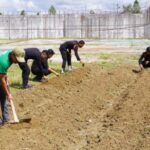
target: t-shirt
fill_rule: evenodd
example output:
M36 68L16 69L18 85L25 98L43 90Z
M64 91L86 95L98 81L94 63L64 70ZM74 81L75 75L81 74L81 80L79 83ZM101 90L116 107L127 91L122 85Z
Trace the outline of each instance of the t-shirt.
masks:
M78 52L78 48L76 47L75 49L74 46L79 44L78 41L66 41L65 43L61 44L60 49L62 51L69 51L71 53L72 48L73 49L75 53L75 55L78 61L80 61L80 58Z
M144 52L141 56L139 60L139 64L142 64L143 60L144 62L149 61L150 63L150 54L146 52Z
M41 53L39 49L35 48L26 48L25 51L25 58L26 62L30 59L35 60L41 72L44 74L45 71L42 64Z
M11 52L11 50L8 50L4 52L0 52L0 74L6 74L8 69L11 65L12 63L10 61L9 56Z

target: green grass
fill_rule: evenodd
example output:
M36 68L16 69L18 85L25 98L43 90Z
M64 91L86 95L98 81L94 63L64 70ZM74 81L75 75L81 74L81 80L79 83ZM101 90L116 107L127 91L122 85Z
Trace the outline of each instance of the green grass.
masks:
M112 58L113 54L111 54L103 53L99 55L99 59L107 60Z
M104 68L105 69L110 69L114 68L123 64L132 65L136 65L138 64L138 60L139 56L138 54L126 54L118 53L106 54L102 53L102 54L89 54L84 55L85 59L87 57L90 59L96 58L98 64ZM21 70L18 65L14 65L14 63L9 70L8 72L8 76L10 84L10 88L12 92L12 93L16 93L17 91L21 90L22 80L22 74ZM55 70L56 72L60 73L61 69L61 63L55 62L49 62L49 66ZM31 72L30 74L30 78L29 83L30 84L34 86L35 86L41 83L35 82L33 80L34 76ZM77 62L76 62L74 63L73 64L74 68L80 68L81 66L81 64ZM54 74L52 74L48 76L48 78L49 80L56 77ZM31 66L31 62L28 62L29 66Z
M84 58L88 59L86 58L93 60L102 66L107 69L116 67L117 66L124 65L122 64L131 65L136 65L138 64L138 60L140 56L139 54L135 54L123 53L103 53L99 54L85 54L84 55L83 54Z
M17 64L13 64L8 71L8 75L7 73L8 76L10 87L11 92L14 93L18 92L19 91L23 89L21 89L22 83L22 72L18 65ZM49 67L53 68L56 72L60 73L61 63L55 62L49 62ZM31 72L30 74L29 80L29 84L35 86L41 84L38 82L33 81L34 76ZM73 66L76 68L80 68L81 66L81 64L77 63L73 63ZM49 80L56 77L54 74L50 74L48 77ZM27 64L29 64L29 66L31 66L31 62Z
M99 54L98 58L99 58L100 61L99 62L100 65L107 69L117 67L115 66L125 65L123 64L128 65L137 65L138 63L139 55L137 54L132 54L118 53L114 53L112 54Z

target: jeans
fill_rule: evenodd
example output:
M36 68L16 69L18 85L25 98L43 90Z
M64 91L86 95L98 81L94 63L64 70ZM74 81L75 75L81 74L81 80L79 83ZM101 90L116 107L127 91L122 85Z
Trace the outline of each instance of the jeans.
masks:
M0 84L0 102L2 114L2 118L0 120L0 125L1 125L6 122L9 121L9 115L7 103L5 91L3 89L1 83Z

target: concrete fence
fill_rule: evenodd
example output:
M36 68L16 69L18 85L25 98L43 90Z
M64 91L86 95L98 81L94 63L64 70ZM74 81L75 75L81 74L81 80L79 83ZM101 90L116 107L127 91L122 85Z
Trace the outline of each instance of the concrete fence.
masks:
M145 36L144 37L148 39L150 39L150 8L146 11L145 16L145 25L146 23L144 33Z
M149 32L150 27L148 11L143 14L115 14L117 13L111 14L69 14L50 15L32 16L20 16L14 15L0 16L0 39L16 39L21 38L21 39L44 38L87 38L110 39L115 39L138 38L145 38L150 37L150 30Z

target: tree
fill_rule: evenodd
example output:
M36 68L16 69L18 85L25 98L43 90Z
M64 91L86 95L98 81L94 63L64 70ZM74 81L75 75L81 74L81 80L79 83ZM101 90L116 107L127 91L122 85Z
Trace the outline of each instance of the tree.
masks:
M56 10L54 6L51 6L48 11L50 13L48 14L56 15Z
M95 14L95 11L94 10L90 10L90 14Z
M0 11L0 15L4 15L1 13Z
M22 10L20 14L20 15L25 16L25 10Z
M132 10L132 5L130 4L126 6L124 4L123 9L123 13L132 13L133 9Z
M123 13L140 13L141 12L140 9L141 11L140 5L138 0L135 0L133 6L130 4L126 6L124 4L123 9Z
M133 6L133 13L140 13L141 11L140 5L138 0L135 0Z
M41 15L40 14L40 12L37 12L37 16Z

